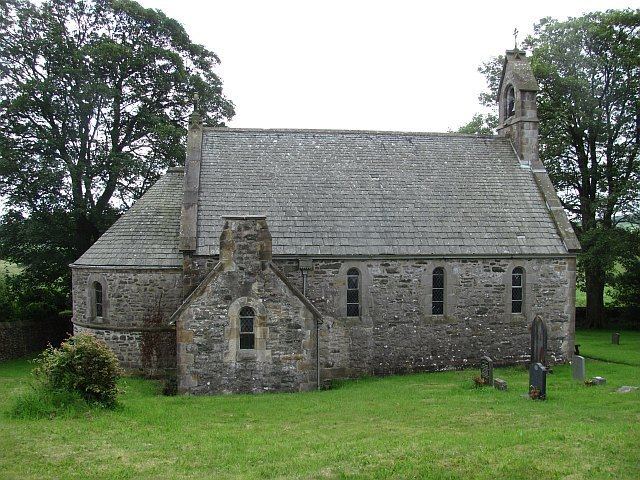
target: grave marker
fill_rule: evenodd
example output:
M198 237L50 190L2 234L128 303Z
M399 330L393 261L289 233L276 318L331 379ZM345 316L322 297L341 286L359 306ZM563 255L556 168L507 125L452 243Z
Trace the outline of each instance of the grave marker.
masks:
M534 319L531 326L531 364L533 365L537 363L546 364L547 338L547 327L539 314Z
M612 344L619 345L620 339L620 333L613 333L612 336Z
M636 390L638 390L639 387L635 386L621 386L615 391L618 393L630 393Z
M507 389L507 382L504 380L496 377L494 380L494 388L498 389L499 390L506 391Z
M572 371L573 379L576 380L584 381L586 376L585 365L585 361L584 357L578 355L574 355L572 363Z
M491 386L493 385L493 362L491 358L487 356L483 356L481 359L480 368L480 372L483 384Z
M529 397L533 399L546 400L546 380L547 370L545 366L538 362L530 365L529 385L530 383L529 392Z

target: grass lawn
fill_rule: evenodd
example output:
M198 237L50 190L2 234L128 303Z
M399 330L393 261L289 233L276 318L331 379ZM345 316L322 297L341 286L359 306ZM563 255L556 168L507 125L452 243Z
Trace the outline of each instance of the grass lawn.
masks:
M588 358L612 362L626 364L640 367L640 332L621 331L620 345L611 345L611 331L586 330L579 332L576 342L581 344L580 349L580 354Z
M604 305L609 306L614 305L614 301L615 289L610 286L605 286L604 295ZM577 287L576 294L576 307L586 307L586 292Z
M322 478L563 479L640 479L640 391L624 394L614 393L619 385L640 385L639 366L587 360L588 375L607 377L607 385L588 387L571 380L570 366L558 366L548 380L548 401L538 402L521 397L527 391L528 375L523 368L496 369L496 375L509 381L508 392L471 387L475 370L388 377L345 382L333 390L298 394L241 395L210 397L162 397L157 382L127 377L123 382L122 407L115 411L96 411L76 417L39 420L13 420L7 413L16 395L27 387L29 366L25 361L0 363L0 478L122 479L157 478L167 479L240 478ZM616 360L638 352L640 333L622 332L621 346L610 345L610 332L579 332L582 352Z
M607 306L614 305L614 298L616 293L616 289L612 286L606 284L604 291L604 305ZM586 307L586 292L580 288L580 285L577 285L576 292L576 307ZM618 262L616 262L613 268L613 272L611 273L617 274L622 273L624 269L623 265Z

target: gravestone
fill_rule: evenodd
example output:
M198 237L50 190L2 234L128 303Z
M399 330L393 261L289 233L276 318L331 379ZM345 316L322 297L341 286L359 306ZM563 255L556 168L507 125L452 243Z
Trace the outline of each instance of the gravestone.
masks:
M605 378L600 376L596 376L591 379L592 384L595 385L602 385L606 384L606 380Z
M573 379L576 380L584 381L586 376L585 365L585 360L583 356L574 355L572 363L572 371Z
M507 389L507 382L504 380L496 377L494 380L494 388L498 389L499 390L506 391Z
M639 387L635 386L621 386L615 391L618 393L630 393L636 390L638 390Z
M612 336L612 344L614 344L619 345L620 337L620 333L613 333Z
M529 378L529 396L533 399L546 400L546 380L547 370L545 366L538 362L531 364L529 372L530 373Z
M533 365L537 363L546 364L547 338L547 327L539 314L534 319L531 326L531 364Z
M481 359L480 368L480 372L483 384L491 386L493 385L493 362L491 358L487 356L483 356Z

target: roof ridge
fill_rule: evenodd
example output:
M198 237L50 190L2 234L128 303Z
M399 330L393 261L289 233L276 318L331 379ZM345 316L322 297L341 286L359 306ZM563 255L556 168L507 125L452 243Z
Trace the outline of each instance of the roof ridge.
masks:
M495 135L468 134L453 132L428 132L380 130L334 129L308 129L286 128L263 128L227 127L205 126L204 129L210 132L226 132L240 133L244 132L267 133L298 133L321 134L355 134L378 135L424 136L441 137L452 137L471 138L476 139L480 138L491 139L505 139L506 137Z

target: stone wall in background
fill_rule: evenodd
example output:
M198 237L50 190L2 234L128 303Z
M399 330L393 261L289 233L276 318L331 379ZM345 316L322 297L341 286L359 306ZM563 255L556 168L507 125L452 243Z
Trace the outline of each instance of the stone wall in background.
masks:
M66 319L57 318L59 319L36 321L38 322L24 322L20 321L12 322L0 322L0 361L20 358L43 350L50 343L57 347L63 339L71 332L71 323Z
M606 306L604 309L604 322L599 328L618 330L640 330L640 306ZM586 315L586 307L576 307L576 328L594 328L587 323Z

